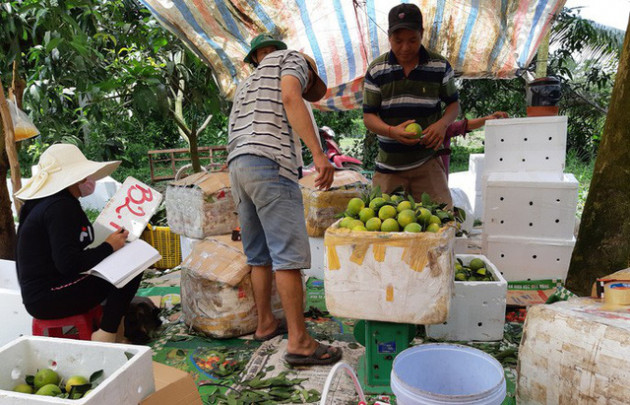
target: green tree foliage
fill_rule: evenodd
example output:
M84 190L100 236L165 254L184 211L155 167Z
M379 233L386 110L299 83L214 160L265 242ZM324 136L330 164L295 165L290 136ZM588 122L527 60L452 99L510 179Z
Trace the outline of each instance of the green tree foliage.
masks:
M225 120L220 114L228 109L220 97L210 70L184 48L182 43L160 27L148 11L133 0L98 1L94 0L26 0L3 2L0 6L0 72L5 82L10 82L10 66L14 60L19 61L21 75L28 80L23 105L43 134L38 140L30 141L21 152L22 167L28 168L48 145L60 141L73 143L82 148L88 157L96 159L123 159L122 169L117 173L127 175L137 171L141 180L148 180L147 150L186 146L178 133L178 125L197 131L210 113L216 115L199 135L205 140L223 143ZM178 120L174 119L175 101L179 91L180 104L185 105Z

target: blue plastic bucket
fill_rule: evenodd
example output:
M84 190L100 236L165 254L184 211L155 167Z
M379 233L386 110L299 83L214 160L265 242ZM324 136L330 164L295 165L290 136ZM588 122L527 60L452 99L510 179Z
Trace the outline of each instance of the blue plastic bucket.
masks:
M475 405L500 405L506 396L506 384L503 367L497 360L480 350L465 346L450 344L425 344L404 350L395 358L391 374L391 387L399 405L434 405L438 404Z

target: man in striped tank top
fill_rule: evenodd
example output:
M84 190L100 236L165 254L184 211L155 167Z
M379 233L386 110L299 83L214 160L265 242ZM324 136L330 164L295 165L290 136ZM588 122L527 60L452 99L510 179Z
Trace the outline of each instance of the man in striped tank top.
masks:
M303 314L303 290L301 269L310 268L310 248L306 230L301 192L297 183L301 152L300 141L294 136L295 132L311 151L317 172L315 183L320 189L328 189L333 181L334 169L320 147L314 124L303 99L313 102L322 99L327 87L317 74L315 62L308 56L292 50L277 50L257 60L259 64L253 74L238 85L229 119L228 160L232 191L238 210L243 246L248 262L252 267L251 279L258 318L257 328L254 336L255 340L263 341L288 332L288 342L285 360L292 365L332 364L341 358L341 350L317 342L307 332ZM271 290L273 273L286 317L286 323L276 320L271 309Z
M447 127L455 120L459 111L458 93L454 83L453 71L448 61L438 54L427 50L421 43L423 33L421 12L415 4L401 4L392 8L389 13L389 39L391 50L376 58L370 65L365 75L363 99L364 122L368 130L377 134L379 147L373 180L374 185L379 185L384 193L389 193L401 185L418 202L423 192L427 192L435 202L446 202L450 206L452 202L443 163L439 157ZM417 122L423 129L421 139L415 133L406 131L405 126ZM441 105L445 105L444 114Z

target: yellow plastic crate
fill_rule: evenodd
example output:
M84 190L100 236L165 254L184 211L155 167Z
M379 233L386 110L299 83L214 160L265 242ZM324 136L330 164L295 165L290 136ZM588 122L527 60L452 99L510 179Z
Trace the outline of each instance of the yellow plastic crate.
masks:
M153 265L154 268L161 269L169 269L180 265L182 259L180 241L179 235L171 232L169 227L165 226L152 226L149 224L142 234L141 238L158 250L162 257L162 259Z

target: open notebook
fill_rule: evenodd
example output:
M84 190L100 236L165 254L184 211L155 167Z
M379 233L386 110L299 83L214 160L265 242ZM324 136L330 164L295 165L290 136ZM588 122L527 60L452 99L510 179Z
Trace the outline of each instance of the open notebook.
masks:
M137 239L132 242L126 243L125 246L110 255L84 274L91 274L102 278L119 288L123 287L136 276L149 267L161 259L159 252L144 240Z

